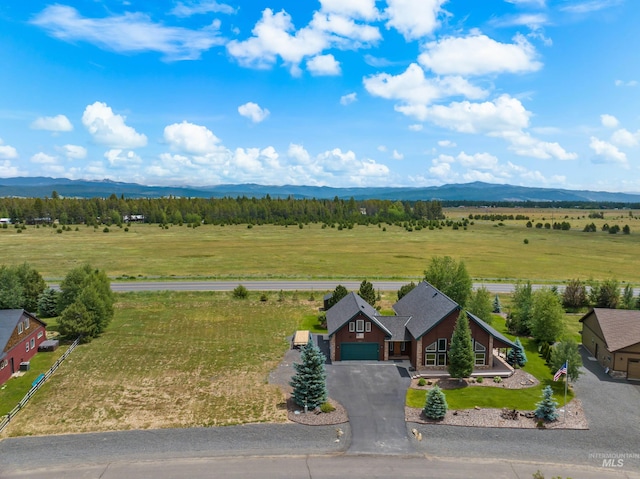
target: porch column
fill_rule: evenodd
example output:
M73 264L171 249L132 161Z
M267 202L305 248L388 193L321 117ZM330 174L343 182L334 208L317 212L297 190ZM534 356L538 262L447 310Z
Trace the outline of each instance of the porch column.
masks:
M384 361L388 361L389 359L389 344L391 344L391 342L389 341L385 341L383 344L384 351L383 354L383 359Z
M416 369L421 369L423 366L423 354L422 341L422 337L416 341L416 345L417 349L416 354Z
M336 344L335 335L332 335L330 339L330 359L332 362L336 361Z
M494 357L493 342L493 336L491 335L489 335L489 340L488 351L490 354L491 360L491 364L486 364L489 366L493 367L494 362L493 355Z

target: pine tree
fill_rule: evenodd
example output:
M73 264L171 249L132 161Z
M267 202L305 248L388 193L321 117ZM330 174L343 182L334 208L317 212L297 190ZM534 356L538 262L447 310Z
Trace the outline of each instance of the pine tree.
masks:
M370 282L365 279L361 283L359 291L359 296L372 306L375 307L376 299L376 294L373 286L371 282Z
M448 370L451 377L460 379L468 377L472 374L474 363L474 355L469 324L465 311L461 311L456 323L451 342L451 346L449 352L449 361Z
M498 314L502 312L502 309L500 300L498 295L496 293L493 303L493 313L494 313Z
M38 298L38 313L41 317L48 318L57 316L58 306L57 307L58 299L58 295L57 291L51 288L46 288Z
M511 366L523 368L527 362L527 359L525 351L518 337L514 343L515 347L511 349L507 354L507 361Z
M426 417L430 419L440 420L444 418L448 409L445 395L437 385L428 391L423 412Z
M302 407L307 406L309 410L314 409L327 401L326 375L325 366L325 356L310 338L308 343L302 347L301 354L301 363L294 363L293 366L296 372L289 384L293 387L293 391L292 395L296 404Z
M543 391L543 400L536 404L535 416L540 419L551 422L557 420L558 414L556 410L558 405L557 401L553 397L553 392L551 386L546 386Z
M332 293L330 298L329 298L327 306L327 310L336 304L343 298L349 294L348 290L343 286L339 284Z

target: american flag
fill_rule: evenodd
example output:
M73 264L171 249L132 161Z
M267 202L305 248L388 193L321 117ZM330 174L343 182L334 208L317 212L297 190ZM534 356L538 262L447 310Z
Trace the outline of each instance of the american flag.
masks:
M561 367L555 374L553 379L554 381L558 381L563 374L567 375L567 363L565 360L565 362Z

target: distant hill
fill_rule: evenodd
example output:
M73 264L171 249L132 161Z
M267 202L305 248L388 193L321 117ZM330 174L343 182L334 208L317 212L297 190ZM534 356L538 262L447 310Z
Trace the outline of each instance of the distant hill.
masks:
M493 202L559 202L640 203L640 194L602 192L582 190L570 190L550 188L536 188L478 182L418 188L400 187L340 188L286 185L274 186L253 184L223 185L203 187L182 186L178 187L147 186L133 183L114 182L109 180L95 181L40 177L19 177L15 178L0 178L0 197L51 197L54 190L63 197L89 198L96 197L106 198L113 194L130 198L154 198L170 196L215 198L244 196L251 197L262 197L269 195L274 198L293 197L298 199L305 198L330 199L337 197L344 199L353 198L357 200L374 199L405 200L409 201L426 200Z

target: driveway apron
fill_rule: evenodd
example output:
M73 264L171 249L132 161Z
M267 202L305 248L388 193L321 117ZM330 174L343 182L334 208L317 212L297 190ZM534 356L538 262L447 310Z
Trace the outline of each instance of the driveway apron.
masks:
M327 383L330 396L339 401L347 409L351 428L351 443L347 452L353 454L410 454L415 452L407 433L404 408L406 392L410 384L410 377L406 368L392 363L376 363L353 361L327 365Z

